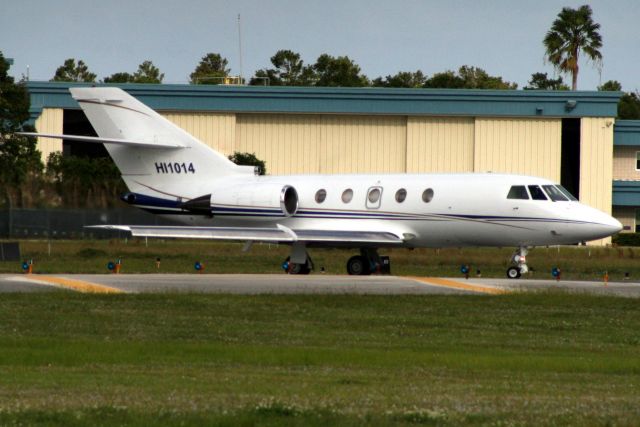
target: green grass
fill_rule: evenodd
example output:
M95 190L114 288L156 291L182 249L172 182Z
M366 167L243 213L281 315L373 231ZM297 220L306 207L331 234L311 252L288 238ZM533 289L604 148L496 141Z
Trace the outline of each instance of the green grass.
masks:
M283 274L280 265L289 253L289 247L256 243L248 254L242 251L242 244L176 240L149 240L147 245L143 239L124 240L32 241L21 241L23 259L34 258L36 273L107 273L106 263L122 257L123 264L122 273L194 273L193 266L196 260L205 263L205 273L264 273ZM569 247L537 248L531 251L528 257L529 266L535 269L534 277L551 278L551 268L561 267L565 279L601 280L605 271L609 272L610 280L622 280L626 271L634 281L640 279L640 248L612 248L571 246ZM461 249L382 249L380 253L391 257L393 274L401 275L440 276L450 277L460 276L460 265L470 264L472 277L479 268L483 277L504 277L514 248L465 248ZM318 271L322 265L329 274L345 274L345 264L349 257L355 254L355 250L323 249L310 249L310 253ZM0 272L17 273L21 271L21 262L0 262ZM157 270L155 261L158 256L161 260L161 267Z
M4 294L0 300L0 425L350 425L637 425L640 417L640 315L636 300L560 293L520 294L497 296L258 296L149 294L104 296L56 292L45 294Z

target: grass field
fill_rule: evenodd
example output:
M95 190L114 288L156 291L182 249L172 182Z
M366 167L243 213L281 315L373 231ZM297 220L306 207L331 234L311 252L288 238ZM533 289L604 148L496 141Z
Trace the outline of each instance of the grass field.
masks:
M288 254L289 248L285 246L257 244L247 253L242 252L242 244L192 241L149 240L147 244L142 240L134 240L21 241L22 254L25 259L34 258L36 273L107 273L107 262L122 258L122 273L193 273L195 260L205 263L205 273L282 273L280 266ZM607 270L611 280L621 280L628 271L632 280L640 280L640 248L612 248L571 246L567 247L537 248L531 251L528 257L529 266L535 269L534 277L552 278L550 272L553 267L561 268L563 278L570 279L601 280ZM504 277L514 248L492 248L466 249L417 249L412 251L404 249L383 249L380 253L391 257L393 274L402 275L435 276L453 277L461 275L460 266L465 263L471 266L472 275L480 268L483 277ZM350 250L311 249L310 253L316 265L316 273L322 267L330 274L345 274L346 260L357 252ZM0 262L0 272L16 273L21 271L21 262ZM157 270L155 260L161 258L161 267Z
M640 317L637 300L559 293L517 294L498 296L253 296L157 294L108 296L57 292L45 294L4 294L0 299L0 425L115 425L136 426L159 425L438 425L636 425L640 424Z

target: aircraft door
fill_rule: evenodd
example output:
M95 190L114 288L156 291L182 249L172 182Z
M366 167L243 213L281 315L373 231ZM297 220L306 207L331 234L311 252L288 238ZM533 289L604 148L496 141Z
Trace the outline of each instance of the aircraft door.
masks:
M383 191L382 187L376 186L369 188L367 192L366 203L366 209L376 209L380 208L381 204L382 196L382 191Z

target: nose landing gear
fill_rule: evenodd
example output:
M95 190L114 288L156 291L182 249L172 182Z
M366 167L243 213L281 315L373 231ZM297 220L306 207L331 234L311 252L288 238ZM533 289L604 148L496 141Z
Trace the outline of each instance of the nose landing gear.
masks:
M529 270L529 269L526 263L526 256L528 253L528 248L524 246L517 248L512 257L511 262L515 265L508 268L506 274L508 279L515 279L520 278L522 274L526 274Z

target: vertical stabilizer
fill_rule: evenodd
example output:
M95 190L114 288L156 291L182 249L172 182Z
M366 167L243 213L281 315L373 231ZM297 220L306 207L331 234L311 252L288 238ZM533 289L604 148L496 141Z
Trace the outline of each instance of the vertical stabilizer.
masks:
M98 88L70 88L72 97L77 101L89 120L99 137L125 140L158 145L158 147L148 148L129 145L105 144L106 148L121 172L126 183L132 191L140 191L140 185L168 192L178 188L190 188L193 193L188 197L195 197L202 184L223 176L247 172L247 168L239 167L220 154L168 120L121 89L113 87L100 87ZM175 147L162 147L163 144Z

